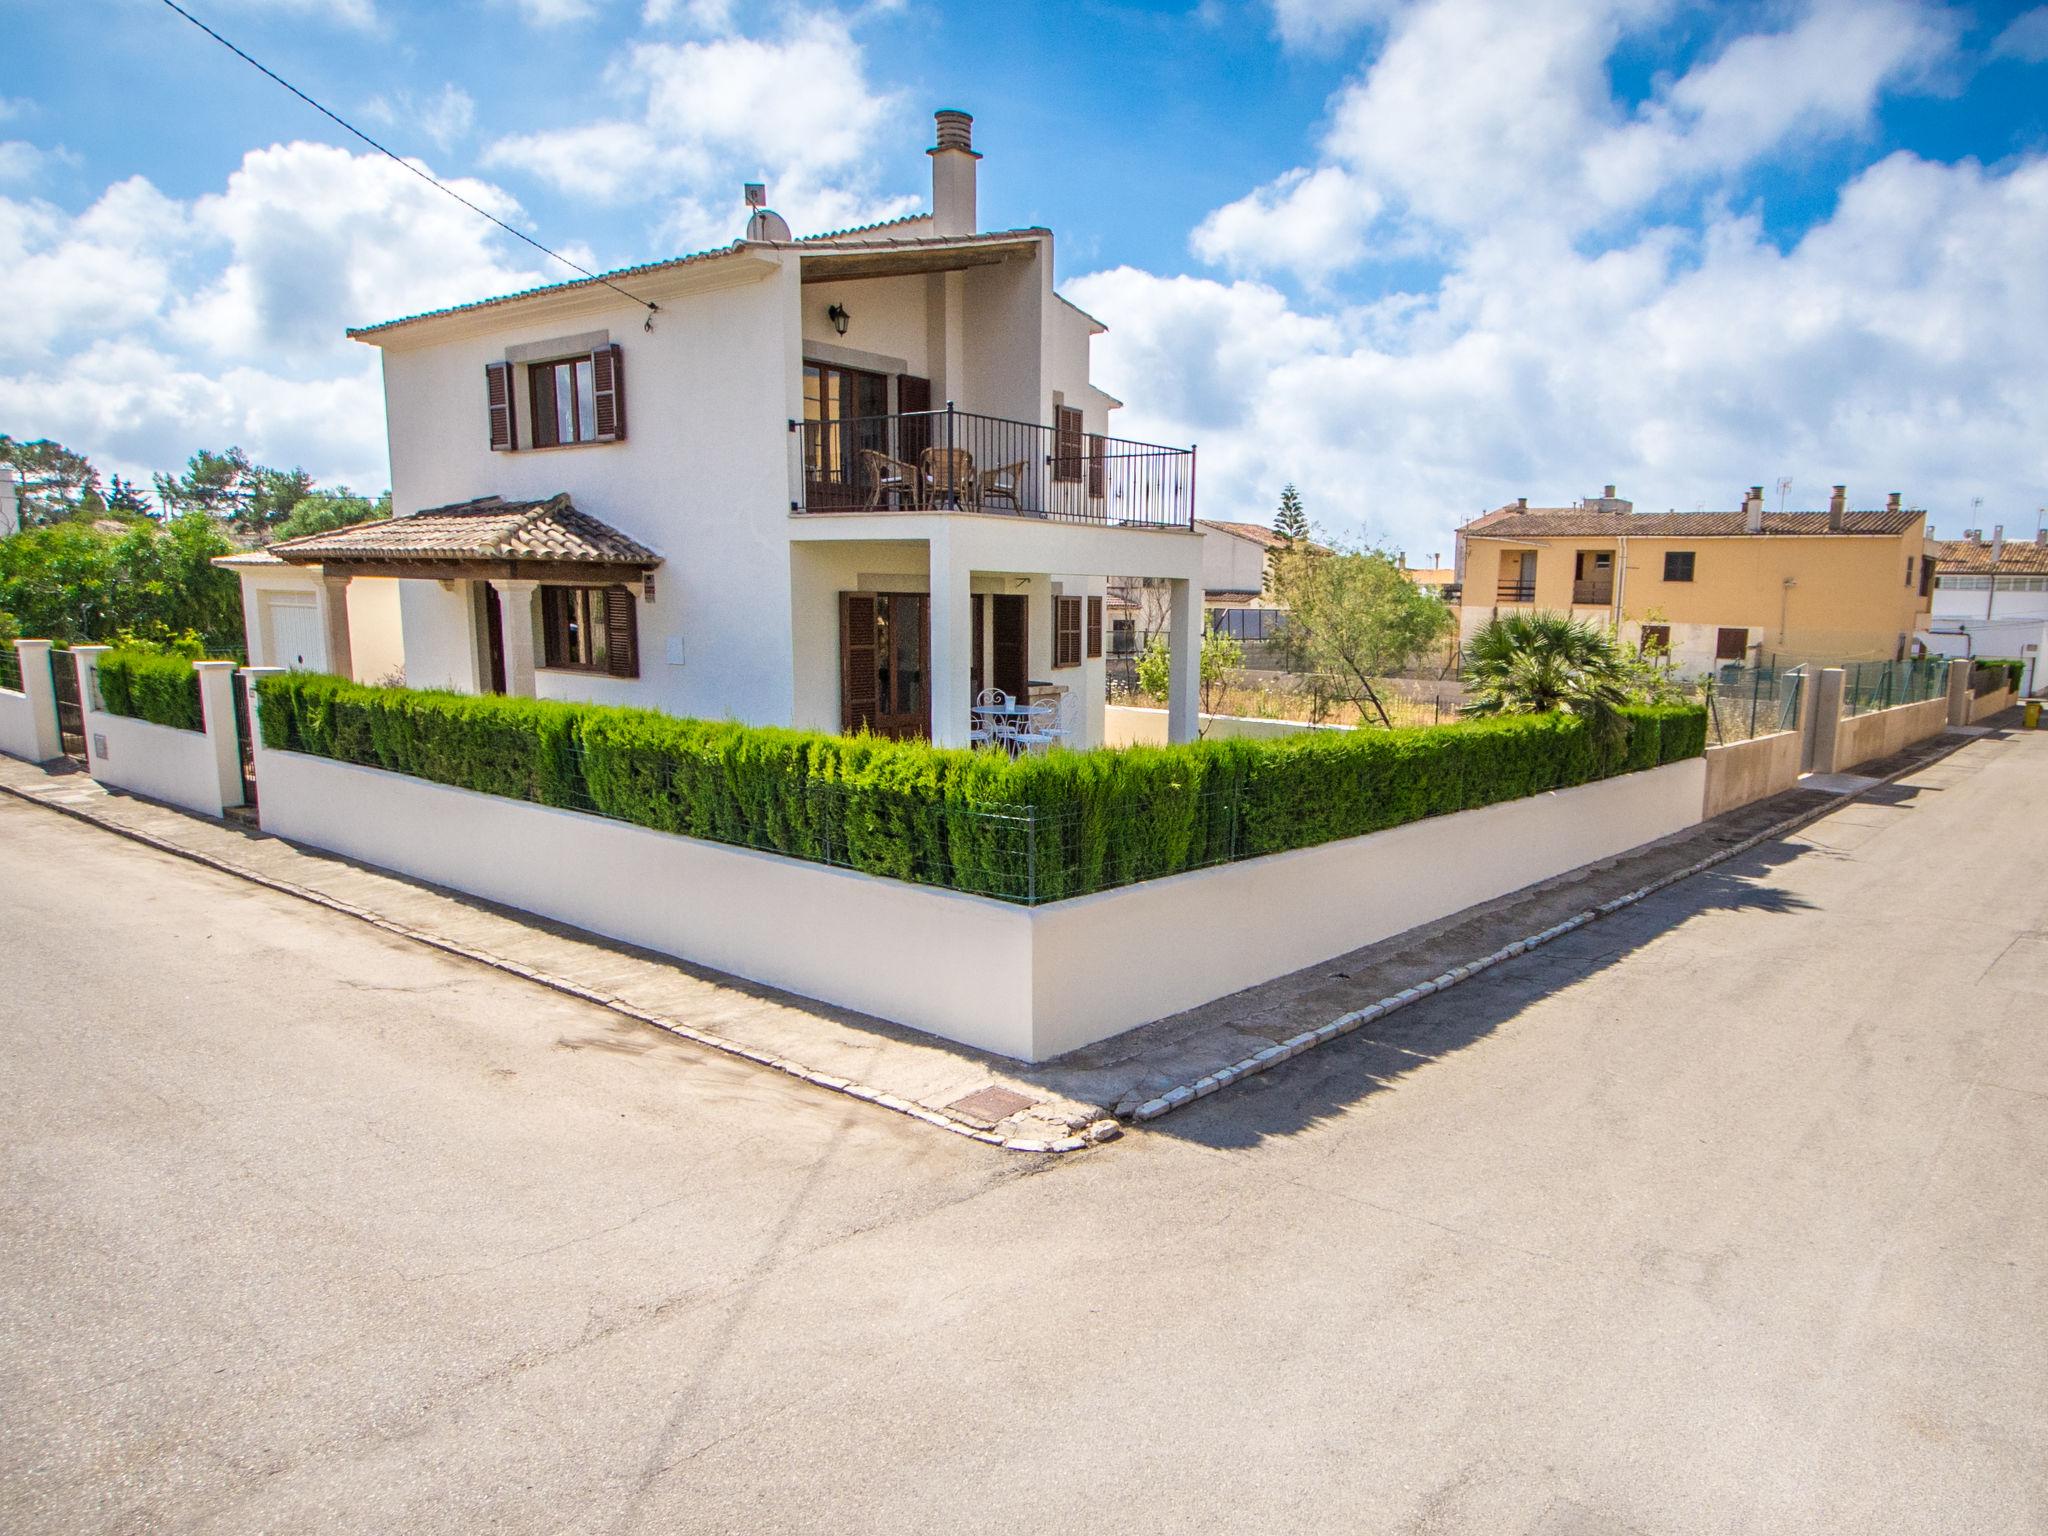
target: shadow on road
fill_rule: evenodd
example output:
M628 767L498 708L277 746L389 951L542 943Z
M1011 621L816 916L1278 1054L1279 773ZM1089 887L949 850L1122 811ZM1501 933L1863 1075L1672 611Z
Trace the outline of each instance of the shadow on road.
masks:
M1524 956L1497 966L1440 996L1426 999L1261 1077L1254 1077L1151 1124L1147 1129L1214 1149L1244 1149L1274 1137L1288 1137L1366 1101L1416 1071L1462 1051L1565 987L1598 974L1698 915L1715 912L1760 912L1791 916L1813 909L1813 904L1768 881L1774 869L1814 850L1785 842L1766 844Z

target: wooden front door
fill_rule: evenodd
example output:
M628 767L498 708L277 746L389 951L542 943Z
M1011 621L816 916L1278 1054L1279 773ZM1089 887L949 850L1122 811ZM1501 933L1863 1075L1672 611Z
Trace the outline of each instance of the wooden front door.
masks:
M486 662L486 685L489 692L502 695L506 690L506 661L504 649L504 631L500 598L495 586L481 582L483 639Z
M894 738L921 738L930 736L929 651L929 597L922 593L870 593L844 592L840 594L841 628L842 728L850 733L862 730Z
M1020 702L1028 699L1028 598L1023 595L991 595L993 606L992 662L989 685Z

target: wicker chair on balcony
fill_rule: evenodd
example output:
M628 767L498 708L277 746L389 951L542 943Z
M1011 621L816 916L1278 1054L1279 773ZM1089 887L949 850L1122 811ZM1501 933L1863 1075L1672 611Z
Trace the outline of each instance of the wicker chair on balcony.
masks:
M913 508L918 505L918 469L877 450L863 448L859 452L860 472L868 487L866 509L872 511L877 509L884 494L900 498L894 505L902 505L905 501Z
M947 504L973 504L978 491L977 478L972 455L966 448L926 447L920 455L919 474L923 505L929 507Z
M1017 461L980 472L976 488L976 504L984 506L995 501L1006 501L1013 512L1021 512L1020 494L1026 469L1026 461Z

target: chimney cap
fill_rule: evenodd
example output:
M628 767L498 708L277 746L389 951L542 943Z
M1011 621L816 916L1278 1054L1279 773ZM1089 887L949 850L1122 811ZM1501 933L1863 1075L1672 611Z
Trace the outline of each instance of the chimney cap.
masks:
M1610 483L1603 486L1603 499L1616 499L1616 484Z
M972 146L972 115L958 109L940 109L935 112L935 146L927 153L935 155L943 151L960 151L981 159Z
M1517 505L1518 509L1526 510L1528 503L1528 499L1526 495L1517 497Z

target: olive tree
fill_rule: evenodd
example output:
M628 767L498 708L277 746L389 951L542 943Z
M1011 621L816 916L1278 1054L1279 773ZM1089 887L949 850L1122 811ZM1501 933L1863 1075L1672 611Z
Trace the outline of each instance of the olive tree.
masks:
M1269 589L1286 611L1278 641L1291 666L1316 677L1333 696L1353 704L1364 719L1369 709L1387 727L1392 724L1374 683L1403 670L1444 642L1456 627L1453 612L1442 600L1418 587L1387 553L1376 550L1328 550L1299 545L1274 554L1269 571Z

